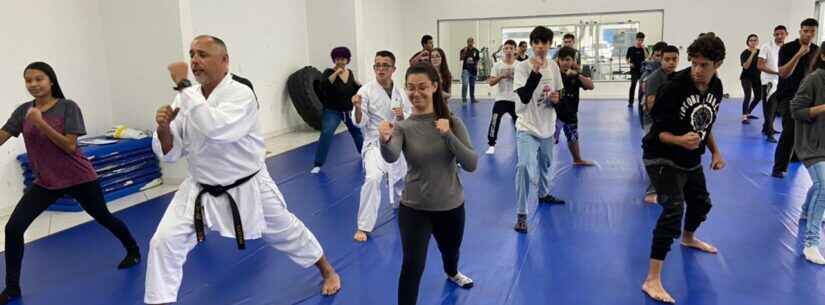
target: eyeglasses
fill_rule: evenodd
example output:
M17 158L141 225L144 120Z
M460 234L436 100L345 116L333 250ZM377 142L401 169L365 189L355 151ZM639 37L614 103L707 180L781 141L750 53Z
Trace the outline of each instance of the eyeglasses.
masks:
M376 64L372 67L376 70L382 69L386 70L390 69L395 67L393 65L381 64Z
M418 91L422 92L429 89L431 85L428 83L421 83L417 85L411 83L406 85L406 90L409 92L413 92Z

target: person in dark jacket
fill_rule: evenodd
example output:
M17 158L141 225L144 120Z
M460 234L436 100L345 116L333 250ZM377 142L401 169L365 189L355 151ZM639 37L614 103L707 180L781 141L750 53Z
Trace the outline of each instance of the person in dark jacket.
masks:
M337 47L332 50L331 56L334 66L325 70L320 81L321 99L323 104L322 125L322 131L318 143L314 165L311 173L315 174L319 173L326 160L336 129L343 120L354 142L359 155L363 144L363 135L360 129L352 122L350 114L353 108L351 100L361 86L356 79L352 71L346 67L350 63L351 53L347 47Z

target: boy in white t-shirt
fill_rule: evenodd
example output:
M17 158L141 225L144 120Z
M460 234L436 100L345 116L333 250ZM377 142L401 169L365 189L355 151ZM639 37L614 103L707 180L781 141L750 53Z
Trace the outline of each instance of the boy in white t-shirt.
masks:
M507 40L502 49L504 56L502 61L495 64L488 82L490 86L497 86L497 90L494 91L496 101L492 110L492 114L488 131L488 141L489 147L486 154L494 154L497 137L502 117L505 113L509 114L514 124L516 123L517 117L515 110L515 103L518 99L518 95L514 92L513 83L513 74L516 61L514 55L516 44L515 40Z
M530 33L530 43L535 55L529 60L517 64L514 73L514 87L519 99L515 106L518 119L516 123L517 137L517 155L518 159L516 172L517 214L517 222L514 229L521 233L527 232L527 199L534 184L538 184L538 195L540 203L563 204L564 201L551 195L549 189L552 179L550 172L553 158L554 134L556 126L556 113L553 105L560 102L560 91L563 87L562 79L559 67L554 61L547 60L547 53L553 39L553 31L543 26L538 26Z
M778 64L779 58L779 50L783 45L787 35L787 28L783 25L779 25L775 27L773 34L774 39L766 43L762 46L758 55L758 67L761 72L762 93L764 122L762 132L768 142L776 143L777 141L774 135L777 133L774 127L774 120L776 116L776 107L777 101L773 94L778 85L779 77L779 68Z

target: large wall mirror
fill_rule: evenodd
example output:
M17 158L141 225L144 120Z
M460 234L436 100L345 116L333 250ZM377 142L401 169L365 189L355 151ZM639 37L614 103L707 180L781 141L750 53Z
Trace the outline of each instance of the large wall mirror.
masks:
M510 39L529 42L529 33L535 26L542 25L549 27L555 32L553 44L554 48L550 52L551 57L561 45L562 36L569 32L576 36L576 48L581 52L581 63L584 71L588 71L595 81L625 81L630 79L629 66L625 59L627 48L633 45L636 33L643 32L646 36L645 45L649 46L661 40L663 35L663 10L651 10L649 11L619 12L593 14L559 15L473 19L458 19L438 20L437 45L446 51L451 72L456 79L461 76L460 50L466 46L467 39L471 37L475 39L477 48L481 51L480 69L478 77L481 82L488 77L493 64L499 60L500 48L504 41ZM528 50L528 54L532 55L532 50Z

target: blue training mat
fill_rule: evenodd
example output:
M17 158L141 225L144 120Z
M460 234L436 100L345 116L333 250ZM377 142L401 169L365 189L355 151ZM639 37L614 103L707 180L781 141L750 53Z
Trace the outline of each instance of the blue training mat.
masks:
M514 130L510 121L503 119L495 155L484 155L492 102L452 108L465 123L480 161L475 173L460 173L466 201L466 225L459 270L476 280L472 290L459 289L445 279L436 243L431 241L418 304L425 305L625 305L655 304L639 290L647 271L652 231L662 208L642 203L647 180L641 160L640 140L642 136L635 110L626 108L627 101L585 101L581 103L579 127L583 157L597 162L595 167L573 167L563 136L555 150L553 194L567 200L567 205L537 205L534 193L530 197L529 233L520 235L512 229L516 217L514 183L516 159ZM318 238L327 257L342 277L343 290L334 297L321 297L319 287L321 279L315 267L302 268L261 240L250 241L244 251L237 250L234 240L212 233L188 255L177 305L394 305L402 256L398 228L384 190L378 223L368 242L361 244L352 241L364 171L350 136L346 133L334 137L327 162L319 175L309 174L317 147L314 143L266 160L291 210ZM805 168L793 163L785 179L771 178L770 173L775 146L760 137L761 124L741 125L741 100L725 101L713 134L729 165L722 171L705 170L714 208L697 234L719 248L720 254L712 255L681 248L676 241L665 264L663 283L682 305L746 304L769 305L825 304L825 268L807 262L800 256L806 222L799 222L800 208L811 183ZM143 305L146 262L127 270L115 269L124 252L119 242L99 224L90 222L28 244L22 276L23 298L12 305ZM117 213L135 236L145 258L150 239L173 195L169 194Z

